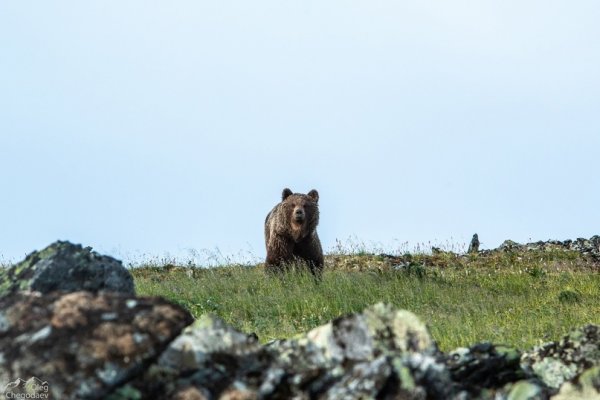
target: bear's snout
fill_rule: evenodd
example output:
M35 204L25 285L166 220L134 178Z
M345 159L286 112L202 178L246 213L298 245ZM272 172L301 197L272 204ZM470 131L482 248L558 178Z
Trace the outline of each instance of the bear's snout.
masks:
M294 211L294 220L297 222L303 222L305 218L305 213L303 209L301 208L296 208Z

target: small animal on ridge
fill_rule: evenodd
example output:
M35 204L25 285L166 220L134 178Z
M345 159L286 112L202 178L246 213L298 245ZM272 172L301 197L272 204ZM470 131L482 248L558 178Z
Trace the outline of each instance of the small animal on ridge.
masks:
M478 238L478 234L476 233L475 233L472 238L472 239L468 248L468 253L478 253L480 243Z

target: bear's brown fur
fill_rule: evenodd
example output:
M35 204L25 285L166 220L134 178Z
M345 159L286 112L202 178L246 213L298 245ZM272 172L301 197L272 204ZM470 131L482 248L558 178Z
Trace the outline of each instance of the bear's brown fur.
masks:
M265 239L267 255L265 264L268 271L283 271L287 265L296 261L304 261L315 276L319 277L323 269L324 259L321 244L316 230L319 220L319 211L318 204L319 196L317 191L313 189L307 194L294 193L286 187L282 193L282 201L273 208L266 218L265 223Z

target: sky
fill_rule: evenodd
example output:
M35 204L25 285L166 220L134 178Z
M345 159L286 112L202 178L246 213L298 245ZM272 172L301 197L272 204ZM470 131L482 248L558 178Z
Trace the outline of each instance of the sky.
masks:
M508 238L519 242L584 237L600 234L600 40L600 5L597 1L335 0L173 1L6 1L0 3L0 261L16 261L58 239L79 243L131 263L153 258L192 260L199 263L259 261L265 257L263 226L266 214L279 200L284 187L303 193L318 189L321 217L318 229L325 251L361 246L390 253L437 245L464 251L473 233L478 232L483 248L495 248Z

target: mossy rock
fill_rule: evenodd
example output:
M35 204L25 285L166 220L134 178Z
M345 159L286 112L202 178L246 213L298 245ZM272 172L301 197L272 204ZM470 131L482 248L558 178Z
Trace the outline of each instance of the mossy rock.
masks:
M108 256L101 255L95 252L90 248L64 241L58 241L41 250L32 252L23 261L8 268L0 270L0 298L22 291L29 290L44 293L55 291L71 292L83 290L97 292L101 290L134 294L134 285L132 276L122 265L120 261Z

